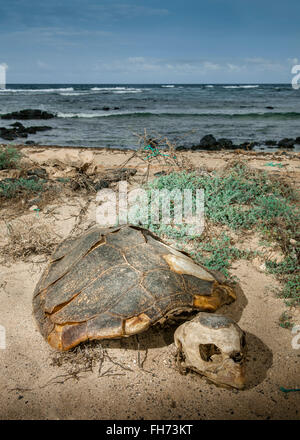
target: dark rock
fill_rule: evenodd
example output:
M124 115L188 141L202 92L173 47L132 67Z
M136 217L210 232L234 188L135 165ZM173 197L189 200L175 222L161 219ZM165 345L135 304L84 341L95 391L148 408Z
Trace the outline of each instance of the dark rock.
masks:
M106 106L105 106L101 108L99 107L93 107L92 109L93 111L102 110L106 111L110 110L110 107ZM117 107L117 106L112 109L114 110L119 110L120 108L121 107Z
M199 146L208 149L214 149L217 145L217 141L213 135L210 134L205 136L200 140L200 142Z
M28 127L25 129L27 133L31 134L35 134L40 131L44 131L52 129L52 127L48 126L30 126L32 127Z
M23 132L17 132L17 137L26 138L28 137L28 134L27 133L22 131Z
M23 124L19 122L15 122L15 123L9 125L12 127L16 128L20 130L25 130L25 128Z
M29 140L24 143L27 145L34 145L37 143L33 142L35 141Z
M11 130L3 128L1 128L0 131L0 137L5 140L11 141L16 139L17 135L15 133L13 129Z
M296 145L297 144L300 144L300 137L297 137L295 140Z
M26 129L28 134L36 134L37 130L36 131L36 127L29 127Z
M189 149L189 147L183 146L179 146L174 149L177 151L188 151Z
M245 142L241 144L237 147L237 148L245 150L253 150L253 148L257 145L259 144L256 142Z
M267 106L264 108L272 110L275 108L271 106Z
M17 138L27 138L29 133L30 134L35 134L39 131L44 131L52 129L52 127L46 126L42 126L24 127L22 123L16 122L16 123L9 125L14 128L9 129L4 127L0 128L0 137L1 137L6 140L14 140Z
M270 146L276 146L277 144L277 142L273 140L267 140L263 143L265 143L265 145Z
M189 147L180 146L175 149L181 151L185 151L189 149L194 150L200 150L219 151L223 149L233 150L240 149L247 150L251 150L260 143L256 142L245 142L239 145L235 145L230 139L226 138L220 138L217 141L213 135L205 135L201 140L199 145L194 145L189 148Z
M5 114L0 117L3 119L19 119L23 120L36 119L50 119L55 117L55 115L54 114L36 109L25 109L18 112L14 112Z
M27 134L22 131L18 131L20 130L14 128L10 129L8 129L3 127L1 128L0 129L0 137L6 140L14 140L18 137L27 137Z
M204 136L200 141L199 145L195 145L190 148L193 150L212 150L210 151L216 150L220 150L220 148L217 141L213 135L209 134L209 135Z
M290 138L285 138L283 139L278 142L278 146L281 148L294 148L295 140Z
M154 173L154 176L158 177L163 176L167 174L166 171L159 171L161 172Z
M44 131L52 129L54 127L48 126L37 126L35 127L34 127L36 131Z
M233 142L229 139L225 138L221 138L219 139L218 140L218 144L221 149L232 149L234 147Z

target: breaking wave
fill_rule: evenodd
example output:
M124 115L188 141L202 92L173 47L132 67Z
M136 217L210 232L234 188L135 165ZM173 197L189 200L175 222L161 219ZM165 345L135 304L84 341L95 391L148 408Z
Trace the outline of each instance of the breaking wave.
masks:
M164 117L185 118L189 118L193 117L198 118L235 119L233 118L250 119L300 119L300 112L294 112L260 113L213 113L182 113L148 112L122 112L114 111L116 112L102 111L104 112L76 113L63 113L61 112L57 113L57 117L62 118L84 118L121 117L133 117L137 118L142 117L158 117L162 118Z
M74 88L72 87L68 87L70 88L59 88L39 89L26 89L28 88L20 89L0 89L0 93L28 93L26 92L33 93L52 93L69 92L74 91Z

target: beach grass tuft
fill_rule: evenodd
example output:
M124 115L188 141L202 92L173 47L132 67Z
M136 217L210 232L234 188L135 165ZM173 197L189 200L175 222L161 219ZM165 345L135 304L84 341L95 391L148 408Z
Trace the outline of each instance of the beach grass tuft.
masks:
M15 168L18 164L20 160L22 155L21 154L18 150L12 147L0 147L0 170L10 169L11 168Z

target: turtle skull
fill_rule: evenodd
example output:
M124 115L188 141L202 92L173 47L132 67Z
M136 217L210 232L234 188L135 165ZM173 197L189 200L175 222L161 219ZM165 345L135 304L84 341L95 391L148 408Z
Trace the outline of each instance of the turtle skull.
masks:
M222 386L231 387L243 389L245 380L244 364L246 349L245 334L234 321L221 315L207 313L201 312L195 318L179 326L174 335L175 343L181 368L193 370L205 376L211 381Z

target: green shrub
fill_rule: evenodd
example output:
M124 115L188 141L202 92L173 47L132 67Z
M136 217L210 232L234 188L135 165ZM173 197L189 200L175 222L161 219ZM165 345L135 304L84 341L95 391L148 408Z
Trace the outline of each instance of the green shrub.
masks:
M186 188L195 189L203 189L205 193L205 216L215 223L228 226L232 229L238 229L242 228L249 229L255 225L261 228L282 220L288 226L293 228L299 212L290 203L295 197L292 191L278 182L269 180L267 173L254 174L248 171L245 166L238 165L234 167L226 173L219 175L215 173L211 175L200 176L195 173L189 173L185 172L177 173L172 173L166 176L162 176L152 182L148 186L149 189L166 189L171 190L175 188L182 190Z
M280 291L280 296L286 299L286 305L300 305L300 272L299 265L296 253L287 256L283 261L278 263L271 261L266 261L266 266L269 272L276 275L284 282L284 286L281 292Z
M33 179L28 179L21 178L17 179L7 179L0 182L0 196L8 199L12 198L16 198L23 195L27 195L32 194L34 195L39 193L43 190L45 181L41 179L37 181Z
M293 325L291 321L291 315L289 314L286 311L282 313L279 319L279 325L283 328L290 329Z
M244 258L246 256L246 252L242 251L235 247L231 245L231 241L229 235L224 234L217 239L214 239L210 242L199 243L196 251L191 253L196 261L204 265L209 269L213 270L217 270L223 273L224 275L229 276L228 270L231 266L232 262L238 259ZM209 252L209 257L204 255Z
M16 167L21 157L21 153L19 151L14 148L10 147L1 147L0 150L0 170L12 168Z
M238 163L221 173L216 173L200 175L195 172L182 172L161 176L155 179L147 185L148 197L151 190L194 189L193 205L195 201L196 189L204 189L205 218L216 225L225 226L233 230L245 230L254 229L262 234L262 239L272 242L277 241L286 257L282 263L266 262L267 269L285 283L283 289L280 293L286 300L287 304L300 304L300 295L299 266L295 249L291 244L291 239L297 239L299 228L299 211L296 194L288 185L278 179L272 179L267 173L250 170L246 165ZM228 276L228 271L233 261L240 258L249 258L250 252L240 250L231 245L229 236L224 235L209 242L196 236L188 236L188 225L183 224L177 225L152 224L150 216L147 227L160 236L164 236L177 240L179 247L190 252L196 260L211 269L216 269ZM171 216L174 210L174 203L171 207ZM188 243L190 248L185 248Z

